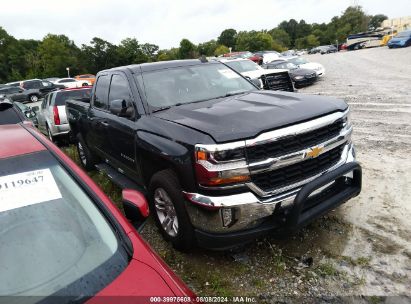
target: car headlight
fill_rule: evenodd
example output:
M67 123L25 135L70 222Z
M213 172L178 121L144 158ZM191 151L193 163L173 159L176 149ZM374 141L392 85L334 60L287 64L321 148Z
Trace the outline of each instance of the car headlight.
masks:
M304 79L304 76L295 76L294 78L295 80L299 80Z

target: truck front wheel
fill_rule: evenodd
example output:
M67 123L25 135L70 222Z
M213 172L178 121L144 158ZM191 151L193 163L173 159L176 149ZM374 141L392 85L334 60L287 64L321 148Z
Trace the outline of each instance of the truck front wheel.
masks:
M154 174L149 185L150 208L156 223L161 233L166 240L171 242L176 249L182 250L186 250L190 248L195 244L193 228L186 212L184 204L184 200L178 179L175 173L171 170L167 169Z

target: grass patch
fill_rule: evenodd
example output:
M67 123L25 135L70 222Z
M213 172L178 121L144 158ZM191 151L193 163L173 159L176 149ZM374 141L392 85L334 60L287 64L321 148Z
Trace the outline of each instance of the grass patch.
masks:
M99 186L108 197L122 210L122 206L121 202L122 198L121 190L118 186L111 182L107 175L105 173L95 170L87 173ZM70 145L70 146L62 148L62 151L68 156L77 164L80 166L80 159L75 145Z
M325 262L317 266L316 271L318 274L324 277L329 276L337 276L339 273L339 271L335 268L333 264L329 262Z

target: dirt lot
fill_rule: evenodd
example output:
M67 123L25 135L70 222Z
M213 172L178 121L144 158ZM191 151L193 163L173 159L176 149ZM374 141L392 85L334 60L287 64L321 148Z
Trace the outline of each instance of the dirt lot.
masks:
M291 239L266 238L235 252L211 252L198 249L189 253L179 253L164 242L150 220L144 229L143 236L197 294L209 296L256 296L257 303L273 303L280 300L295 302L341 302L362 301L376 303L411 303L411 156L411 48L393 50L379 48L345 53L307 56L310 60L322 63L326 69L326 75L314 85L299 91L305 93L335 96L345 99L351 105L354 127L354 139L357 149L357 157L363 167L363 190L361 196L350 201L327 216L316 221Z

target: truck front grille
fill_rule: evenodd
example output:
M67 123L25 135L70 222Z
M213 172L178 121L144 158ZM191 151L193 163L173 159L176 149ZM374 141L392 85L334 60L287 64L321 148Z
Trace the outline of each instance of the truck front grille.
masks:
M254 184L262 190L268 192L274 189L283 187L300 182L327 170L336 164L341 158L344 145L340 146L322 154L316 158L307 160L272 171L251 175L251 179Z
M343 127L343 120L339 119L333 123L324 127L309 132L288 136L277 141L251 146L246 148L248 162L251 163L267 159L285 155L308 148L332 138L337 137Z
M289 75L288 72L283 72L279 73L263 75L262 74L261 79L263 84L263 88L267 90L271 90L290 91L294 91L293 85Z

